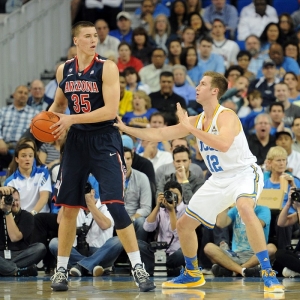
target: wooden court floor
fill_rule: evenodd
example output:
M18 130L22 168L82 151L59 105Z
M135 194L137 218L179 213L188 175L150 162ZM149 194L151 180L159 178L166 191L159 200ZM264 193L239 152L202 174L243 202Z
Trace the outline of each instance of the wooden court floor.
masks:
M39 275L38 277L24 278L0 278L0 300L28 299L32 300L39 299L62 300L69 300L120 299L137 299L141 300L156 299L176 299L180 300L189 299L237 299L300 299L300 278L284 278L283 283L286 287L286 292L283 294L264 294L262 281L258 278L215 278L212 276L206 276L206 284L198 289L187 289L183 290L169 289L162 289L160 284L167 279L160 277L155 277L154 280L157 286L156 290L148 293L140 293L131 278L133 277L121 275L113 275L95 278L91 277L77 278L70 278L69 289L67 292L52 292L50 288L50 276Z

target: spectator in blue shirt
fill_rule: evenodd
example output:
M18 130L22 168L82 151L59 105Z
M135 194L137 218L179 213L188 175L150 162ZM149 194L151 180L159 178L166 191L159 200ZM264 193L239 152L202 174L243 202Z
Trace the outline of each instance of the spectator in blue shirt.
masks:
M273 43L270 47L269 52L269 57L275 62L277 71L277 78L282 79L286 72L294 72L296 75L300 75L300 71L298 63L292 58L290 57L285 57L283 51L283 49L281 45L277 43ZM256 78L260 78L262 73L260 68Z
M232 5L226 3L226 0L211 0L212 4L205 9L203 17L205 24L208 29L212 29L212 24L215 19L219 19L223 21L223 22L226 26L226 29L231 31L232 33L236 30L238 23L238 13L236 8Z
M214 53L212 53L212 48L213 42L212 38L207 36L208 37L203 37L199 44L199 50L200 54L198 58L198 65L201 69L203 73L207 71L213 71L224 74L225 70L224 60L222 56Z
M117 16L117 25L118 29L113 30L109 32L109 35L117 38L121 41L124 41L130 44L131 44L132 38L132 32L133 32L131 28L131 17L129 13L124 11L121 11Z
M153 3L155 6L153 14L152 14L154 18L158 15L161 14L163 14L167 16L168 18L170 15L170 10L165 5L161 3L156 3L159 1L157 0L153 0ZM140 15L141 13L141 7L139 7L135 10L134 14L136 15Z

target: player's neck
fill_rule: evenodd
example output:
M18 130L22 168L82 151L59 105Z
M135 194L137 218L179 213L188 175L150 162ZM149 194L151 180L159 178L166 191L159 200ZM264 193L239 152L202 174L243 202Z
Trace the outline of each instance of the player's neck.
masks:
M94 58L94 54L93 56L84 54L85 53L78 53L77 56L78 63L78 67L79 71L83 71L85 68L89 66Z
M205 103L202 104L204 112L205 112L205 115L207 119L212 119L218 106L219 106L218 102L213 101L213 99L209 100Z

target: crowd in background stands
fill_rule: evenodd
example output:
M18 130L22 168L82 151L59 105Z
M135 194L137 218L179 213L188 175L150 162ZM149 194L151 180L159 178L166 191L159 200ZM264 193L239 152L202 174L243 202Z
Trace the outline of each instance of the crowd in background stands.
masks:
M220 104L234 111L240 119L248 140L250 148L264 172L266 188L280 189L280 176L286 176L290 188L300 187L300 94L299 90L300 60L300 9L293 12L280 14L265 0L255 0L238 11L237 7L224 0L213 0L204 8L199 0L181 0L169 1L143 0L133 14L120 10L120 1L112 1L101 6L101 2L72 0L72 21L88 20L94 23L99 37L96 53L116 62L120 72L120 98L119 113L124 123L131 126L156 128L177 124L176 103L180 103L190 116L202 113L202 107L196 101L196 87L206 71L221 72L228 80L228 90L220 100ZM175 228L176 218L180 217L193 194L210 176L210 166L206 166L194 139L189 136L183 139L153 143L123 135L126 166L128 171L125 183L125 207L135 225L143 260L148 271L153 274L153 252L149 251L149 243L155 236L147 234L158 229L158 240L172 242L168 251L168 268L176 273L184 262ZM47 239L57 237L59 218L57 214L58 210L51 202L51 185L55 183L63 145L64 137L52 144L35 144L28 129L32 117L37 113L48 108L53 101L57 84L55 78L45 86L41 80L33 80L29 89L25 86L17 86L13 95L13 104L0 109L0 162L2 171L8 169L5 185L12 186L19 190L22 209L31 212L35 220L32 242L47 244ZM205 272L217 276L239 274L246 276L257 276L258 262L247 266L252 254L248 241L239 239L245 233L235 209L228 212L229 220L224 228L216 226L213 231L203 228L196 231L199 237L199 259ZM87 240L91 250L83 255L75 242L70 262L71 276L82 276L89 274L98 276L111 269L122 250L121 244L113 233L113 222L108 226L90 220L97 217L106 220L111 216L101 204L98 185L91 175L90 179L94 191L88 200L90 213L80 215L77 220L79 228L84 223L90 224ZM266 207L258 207L256 212L264 226L269 253L280 264L274 267L285 276L300 275L300 263L286 265L283 258L292 239L299 236L299 222L294 218L300 210L299 206L292 206L287 192L284 197L282 213L272 211ZM249 251L232 271L221 267L223 261L216 257L215 247L219 247L229 256L235 251ZM45 272L50 272L57 249L57 240L53 239L44 260ZM165 203L160 194L169 189L177 194L177 205ZM76 56L76 48L72 45L68 52L68 60ZM34 185L34 179L42 175L43 180ZM27 165L21 153L29 154ZM214 262L218 267L211 268Z

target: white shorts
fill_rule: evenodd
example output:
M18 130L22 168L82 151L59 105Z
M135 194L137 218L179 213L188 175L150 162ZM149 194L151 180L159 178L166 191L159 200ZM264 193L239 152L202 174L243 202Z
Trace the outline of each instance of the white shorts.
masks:
M248 168L236 174L235 176L228 178L217 178L213 175L209 178L199 190L194 194L189 203L185 213L189 216L200 222L208 228L212 229L215 226L217 215L233 204L238 198L243 197L251 198L256 202L263 188L263 175L261 169L255 163Z

